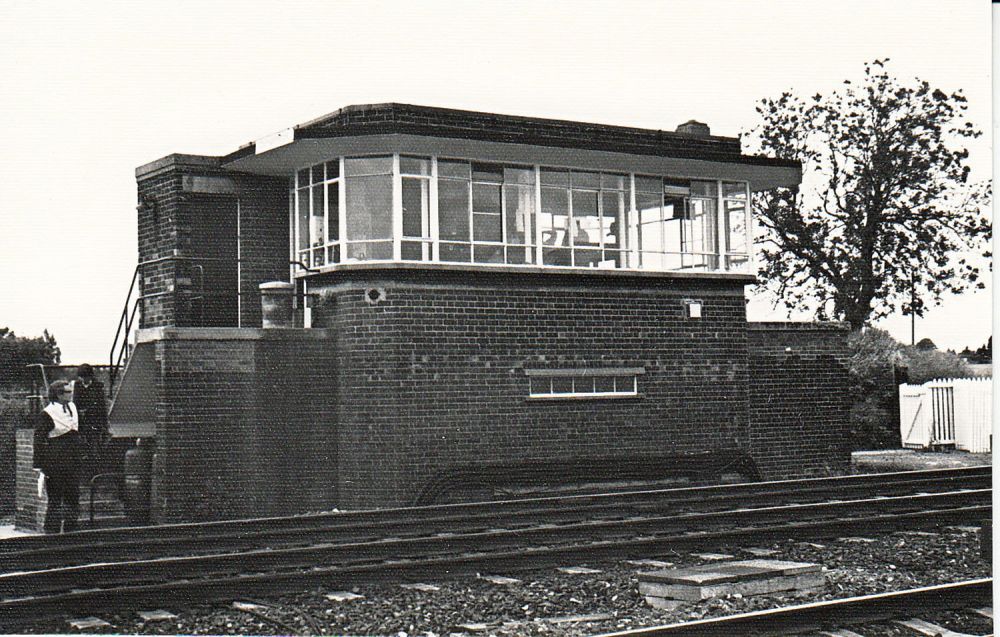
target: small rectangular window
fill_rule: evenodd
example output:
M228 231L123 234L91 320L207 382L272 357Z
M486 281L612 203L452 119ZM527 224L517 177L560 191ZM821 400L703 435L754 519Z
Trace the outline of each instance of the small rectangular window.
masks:
M524 370L529 380L529 399L575 399L580 398L591 399L631 397L638 397L638 378L645 370L641 368L548 369Z

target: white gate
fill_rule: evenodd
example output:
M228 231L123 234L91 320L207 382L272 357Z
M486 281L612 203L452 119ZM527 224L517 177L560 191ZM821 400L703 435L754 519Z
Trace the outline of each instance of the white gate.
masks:
M992 378L975 378L971 379L937 379L921 385L899 385L900 427L903 446L910 448L923 448L948 445L971 452L982 453L991 452L992 398Z

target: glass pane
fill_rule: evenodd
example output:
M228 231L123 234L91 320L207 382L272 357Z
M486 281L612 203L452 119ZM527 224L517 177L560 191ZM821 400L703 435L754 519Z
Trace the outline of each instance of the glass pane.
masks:
M534 263L534 248L527 246L523 247L519 246L509 246L506 251L508 264L530 264Z
M507 230L506 242L517 244L534 244L534 188L529 186L512 186L504 186L504 202Z
M573 382L572 378L566 377L553 377L551 380L553 393L562 394L568 394L573 392Z
M333 241L339 240L339 222L340 218L339 211L339 183L332 183L327 185L328 218L329 218L328 226L330 238Z
M615 391L618 393L635 393L636 387L636 376L622 376L614 378L615 384Z
M588 188L599 188L601 181L600 174L596 173L582 172L576 172L574 171L571 176L572 180L572 187L577 188L585 187Z
M696 256L689 261L691 267L702 267L715 268L717 261L715 254L717 250L717 225L715 211L715 201L706 199L690 199L689 204L689 231L684 243L684 251Z
M347 177L345 186L347 239L353 241L371 239L392 239L392 179L390 175L381 176L355 177ZM349 257L354 255L349 251Z
M340 245L330 246L328 249L328 263L340 263Z
M324 164L319 164L312 167L312 183L319 183L325 181L324 170Z
M540 177L542 185L565 186L569 186L569 171L565 170L542 168Z
M723 196L729 198L733 198L746 199L746 184L743 182L723 182Z
M684 240L686 199L669 195L664 195L664 218L663 230L664 238L664 247L667 252L680 252L683 248Z
M627 181L626 176L613 174L601 174L601 184L603 189L625 190Z
M347 246L347 256L349 260L391 260L393 255L393 246L391 241L380 241L376 242L354 243L349 242Z
M324 230L325 222L325 188L321 185L317 185L312 188L312 218L311 237L313 246L325 245L325 234Z
M535 395L551 393L550 379L547 377L530 377L529 384L530 382L530 393Z
M573 236L572 241L574 246L600 246L601 236L600 219L598 215L598 192L584 191L573 190L572 195Z
M595 391L601 393L609 393L614 392L615 388L614 377L595 377L594 381L595 383Z
M429 260L429 245L422 242L408 241L401 241L401 259L411 261L422 261Z
M548 246L570 246L570 238L567 232L569 216L568 214L569 192L563 189L553 188L542 188L541 212L538 222L540 226L542 244ZM559 265L571 265L571 252L567 249L551 249L547 248L542 251L544 264Z
M431 173L431 160L427 158L412 157L400 156L400 171L402 174L421 175L429 176Z
M309 189L300 189L296 191L298 215L297 213L297 223L298 229L297 246L300 250L308 248L310 244L309 237L310 211L310 193Z
M746 205L744 201L737 201L727 200L724 202L725 210L725 223L727 238L726 251L732 253L746 253L747 247Z
M608 248L616 248L621 247L620 238L619 234L622 224L624 209L624 193L620 192L603 192L601 196L602 211L603 245Z
M499 185L478 183L473 183L473 211L478 212L500 213L501 209L501 188Z
M325 251L323 248L320 248L312 250L312 261L311 265L314 267L321 266L325 264Z
M639 217L637 231L637 244L641 252L641 264L644 269L657 269L662 266L663 232L661 213L661 202L662 194L642 193L636 192L636 203Z
M310 184L310 172L308 168L297 171L297 187L301 188Z
M502 182L503 176L503 169L501 165L497 164L477 163L472 163L472 178L476 181L485 181L497 183Z
M457 160L445 160L439 159L437 163L438 165L438 177L448 177L469 179L471 174L469 162Z
M347 176L382 174L392 173L392 156L387 157L374 157L352 158L345 159L345 172Z
M511 167L509 166L504 168L504 182L508 184L518 184L533 185L535 182L535 173L533 168L527 167Z
M574 267L598 267L602 259L602 250L584 249L577 248L573 250Z
M691 192L690 183L688 180L664 179L663 193L680 197L688 197Z
M429 233L429 180L423 179L403 178L402 183L402 229L404 237L426 237Z
M333 179L339 177L339 160L334 160L332 161L326 162L326 174L328 180Z
M691 192L692 196L715 197L718 192L717 183L713 181L691 181Z
M469 241L469 182L464 181L440 180L438 187L438 197L439 235L442 240L456 240Z
M465 244L446 243L442 242L440 246L440 260L444 262L469 262L471 259L471 249L469 245Z
M593 377L574 377L574 393L594 393L594 382Z
M502 242L501 216L497 214L476 212L473 216L473 237L475 241L483 241Z
M658 177L635 176L635 178L635 187L636 191L661 193L662 186L662 179Z
M474 248L474 261L477 263L503 263L503 247L498 245L492 246L476 245Z

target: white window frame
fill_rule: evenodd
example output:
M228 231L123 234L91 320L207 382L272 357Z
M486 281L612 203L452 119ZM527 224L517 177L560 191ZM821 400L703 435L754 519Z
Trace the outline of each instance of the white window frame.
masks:
M559 369L526 369L525 374L529 381L528 400L605 399L638 398L642 397L638 390L638 377L645 374L645 369L641 367L632 368L581 368ZM577 391L576 382L580 377L592 379L590 385L592 389L595 378L615 378L615 389L609 392L587 391ZM556 392L553 388L555 380L567 380L571 381L572 390ZM532 389L532 383L548 380L549 392L537 392ZM625 388L619 389L619 381L624 383Z
M402 262L402 179L407 178L427 179L428 183L428 217L422 240L428 247L427 258L419 263L462 264L498 268L540 267L546 269L594 269L593 266L544 264L541 216L542 169L570 170L570 183L565 188L567 195L571 263L577 259L573 222L573 194L575 190L593 192L597 195L598 220L601 227L599 246L591 248L605 254L604 192L620 192L600 185L573 187L572 172L624 175L627 183L618 234L619 267L611 270L663 272L683 271L689 259L693 263L714 257L718 261L714 268L704 268L706 273L740 272L750 274L755 270L750 182L737 179L711 179L656 175L604 168L514 163L477 158L382 152L344 156L328 160L339 162L338 177L330 178L324 161L295 170L290 183L290 249L293 261L301 261L311 268L323 268L350 263L383 262ZM646 262L665 264L673 251L668 252L664 244L666 233L661 230L659 252L644 252L636 234L639 222L636 185L637 177L660 179L687 179L715 184L717 194L713 197L686 197L710 201L715 205L716 223L716 248L711 252L679 251L681 268L646 267ZM392 259L347 260L346 158L391 157ZM530 169L534 172L533 237L525 237L526 245L508 243L506 204L508 193L503 180L499 183L501 242L476 242L473 197L475 181L471 173L472 163L486 163ZM468 162L471 166L468 183L469 261L442 261L438 196L439 188L439 159ZM329 197L325 196L323 266L314 266L313 253L321 246L313 246L309 236L307 250L298 250L302 231L312 234L312 189L321 184L326 195L330 183L338 183L338 240L331 241ZM745 204L746 253L729 252L724 203L735 198L724 196L723 183L741 183L747 199L739 200ZM427 158L431 163L430 175L402 175L400 168L400 155ZM500 247L504 255L500 262L476 262L475 247L480 244ZM508 264L508 250L530 248L534 256L534 263ZM301 196L309 196L309 224L303 229L298 216ZM324 181L312 183L312 168L323 166ZM745 266L730 268L730 257L746 256ZM299 184L299 173L302 169L310 171L309 187ZM331 248L339 245L340 261L329 260ZM659 224L666 224L661 200ZM691 223L686 209L682 223ZM309 258L303 259L299 252L305 252ZM645 259L654 254L659 256L655 259ZM372 242L389 241L381 238Z

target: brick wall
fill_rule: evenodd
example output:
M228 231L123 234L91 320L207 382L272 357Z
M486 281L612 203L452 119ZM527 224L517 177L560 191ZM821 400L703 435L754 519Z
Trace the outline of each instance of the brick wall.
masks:
M237 174L221 170L219 158L184 155L171 155L137 169L139 201L138 214L139 261L142 265L141 293L144 297L141 327L182 326L236 326L238 306L240 325L248 327L260 327L259 284L266 281L288 279L288 184L286 179ZM238 291L241 299L237 299L235 259L240 258ZM219 261L220 256L233 260L232 264ZM226 283L230 278L235 282L230 286Z
M34 430L29 428L16 429L16 502L15 525L18 529L36 531L40 530L43 526L47 500L44 494L40 499L37 494L37 482L38 474L33 468L33 440Z
M241 325L245 327L261 327L261 311L259 289L261 283L278 280L289 281L289 188L287 179L252 176L238 176L240 214L240 257L241 261L240 284L241 303L240 307Z
M846 366L848 329L840 323L748 323L748 333L750 380L750 418L752 437L752 452L766 478L785 478L807 475L846 473L850 468L849 379Z
M428 481L449 467L484 461L560 460L628 454L648 456L746 445L748 441L745 309L742 281L590 275L517 275L429 271L410 273L399 271L341 273L311 284L311 291L323 290L324 300L313 310L314 321L338 333L340 507L347 508L409 504ZM644 367L639 399L530 401L526 369ZM684 299L699 298L704 303L702 319L686 319ZM382 290L386 298L374 305L364 298L368 287Z
M158 522L280 515L334 508L336 501L336 421L333 403L336 390L335 359L332 355L332 335L322 330L283 330L192 328L143 332L140 338L154 340L158 366L156 450L153 469L153 519Z

